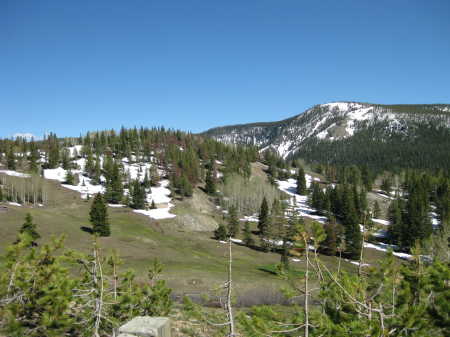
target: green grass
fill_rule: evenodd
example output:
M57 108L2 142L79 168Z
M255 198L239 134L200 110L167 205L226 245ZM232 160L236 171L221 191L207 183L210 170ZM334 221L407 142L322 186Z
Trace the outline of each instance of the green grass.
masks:
M264 265L257 268L260 270L277 276L282 274L279 268L279 264L268 264L270 265ZM290 267L288 271L285 272L288 274L289 278L299 278L299 279L304 277L305 273L304 271L298 270L291 267Z
M148 269L154 258L158 258L165 266L163 276L176 294L189 293L204 293L226 281L228 246L212 239L213 232L194 232L181 227L176 218L157 221L133 212L128 208L108 208L112 237L99 239L103 254L108 254L112 249L116 250L124 262L122 270L131 268L136 271L139 279L144 280ZM92 236L80 228L90 226L89 217L90 201L83 201L78 193L61 187L57 182L45 180L45 184L50 197L49 204L43 207L19 207L7 205L8 211L0 213L0 257L4 252L6 247L16 240L18 230L24 221L26 213L30 212L42 237L41 243L47 241L53 236L66 235L66 247L87 252L91 250ZM286 283L278 276L259 269L261 266L274 265L280 262L280 254L266 253L240 245L233 245L233 276L237 292L243 293L257 289L278 289ZM173 210L175 214L201 214L216 222L223 221L221 213L211 214L216 211L214 205L208 203L208 198L201 194L194 204L192 198L177 202ZM366 250L365 256L368 263L375 262L385 254L372 250ZM337 258L328 256L319 256L329 269L337 268ZM298 271L304 270L304 261L290 263ZM342 268L352 271L356 271L356 266L343 261ZM256 229L256 225L252 222L252 229ZM203 193L198 190L194 193Z

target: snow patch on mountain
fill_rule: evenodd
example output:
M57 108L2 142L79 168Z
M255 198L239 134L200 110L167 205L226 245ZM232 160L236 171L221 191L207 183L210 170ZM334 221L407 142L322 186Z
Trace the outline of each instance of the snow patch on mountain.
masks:
M252 145L260 147L260 151L272 150L285 158L295 153L309 140L334 141L354 136L360 130L382 123L387 134L394 133L408 134L410 130L410 123L418 123L434 121L450 128L450 106L432 105L414 106L392 106L353 102L333 102L315 106L296 116L285 120L269 123L257 123L222 127L209 130L204 134L224 143ZM418 112L421 108L425 109Z

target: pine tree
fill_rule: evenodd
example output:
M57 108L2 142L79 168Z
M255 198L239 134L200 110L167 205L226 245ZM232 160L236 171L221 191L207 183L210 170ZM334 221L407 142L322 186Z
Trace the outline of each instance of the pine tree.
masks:
M101 165L100 158L99 154L97 154L95 164L94 171L92 179L93 184L100 184L101 172Z
M343 216L342 220L344 227L345 235L346 253L350 259L358 259L360 255L362 238L359 223L359 219L354 203L354 196L351 189L348 188L348 185L345 185L343 192Z
M87 174L89 177L93 177L95 173L95 162L90 147L88 147L87 159L86 160L85 170ZM82 148L85 149L85 147Z
M260 236L265 236L265 235L270 224L269 225L270 220L269 215L269 209L267 200L265 196L264 195L261 205L259 215L258 228Z
M150 168L150 176L151 186L158 186L160 179L159 173L158 172L157 165L154 163L153 163Z
M143 182L143 186L148 189L149 188L151 187L151 182L149 177L148 170L145 170L145 174Z
M16 168L16 157L14 152L14 148L11 146L8 151L7 154L7 168L10 170L15 170Z
M190 181L189 181L184 175L182 179L183 191L183 195L187 197L191 197L193 194L193 187Z
M217 229L214 231L214 235L215 239L223 241L226 240L226 239L228 235L227 230L224 224L220 223Z
M324 195L324 194L320 187L319 183L315 182L313 182L312 186L311 203L311 207L317 210L317 212L322 213L323 213Z
M135 209L145 209L146 199L146 194L145 187L142 186L138 179L135 179L133 183L132 196L132 200L131 207Z
M57 138L56 134L52 133L51 132L47 139L48 149L48 154L47 152L48 158L48 164L49 168L56 168L58 165L60 157L59 142Z
M250 227L250 222L248 221L246 221L244 225L244 233L243 231L244 236L243 241L246 246L251 247L255 244Z
M339 239L341 232L342 234L342 229L340 225L336 223L334 219L332 219L324 225L324 228L326 236L325 240L321 243L320 248L320 252L326 255L332 256L336 255L339 243Z
M107 206L101 193L97 193L94 199L91 206L90 215L90 221L92 225L92 232L100 236L110 236L111 232L110 231L110 226L107 213Z
M115 161L111 165L110 173L108 175L106 186L106 190L105 197L108 202L115 204L121 203L123 196L123 186L119 169L119 165Z
M216 181L215 177L216 173L214 168L214 164L213 161L212 161L208 168L206 173L205 184L205 190L207 194L211 195L215 195L216 193Z
M231 206L229 209L228 216L228 232L230 236L231 237L235 237L238 235L240 230L239 225L239 221L237 213L237 210L235 206Z
M40 157L38 149L34 141L32 140L30 143L30 149L29 164L29 168L31 172L36 173L38 172L38 161Z
M0 295L2 299L0 328L5 335L10 336L48 337L72 335L76 324L72 309L74 299L72 290L77 287L78 283L71 274L67 265L67 256L56 254L62 247L62 238L54 239L49 243L37 248L30 249L29 236L21 234L20 239L7 250L5 269L0 276Z
M30 243L33 247L37 245L36 240L40 238L41 237L37 230L36 231L37 225L33 223L33 219L30 213L27 213L25 220L19 231L19 233L26 233L31 239Z
M75 181L75 177L71 170L69 169L66 174L65 183L66 184L70 185L74 185Z
M297 177L297 184L296 193L302 195L306 194L307 193L307 189L305 175L304 169L301 167L299 167Z
M65 148L65 149L62 150L62 158L61 156L62 167L63 169L68 170L70 166L70 155L69 150Z

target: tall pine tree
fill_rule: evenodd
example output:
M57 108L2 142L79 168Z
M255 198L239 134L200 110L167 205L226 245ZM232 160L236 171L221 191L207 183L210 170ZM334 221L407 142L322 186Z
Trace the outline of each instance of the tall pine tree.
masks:
M107 206L103 197L99 192L94 198L91 206L90 213L90 221L92 225L92 232L97 235L107 237L111 234L107 211Z

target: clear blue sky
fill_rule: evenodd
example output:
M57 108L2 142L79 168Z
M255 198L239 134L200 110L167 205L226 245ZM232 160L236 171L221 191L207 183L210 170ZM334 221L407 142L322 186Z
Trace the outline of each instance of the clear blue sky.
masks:
M61 1L0 0L0 137L6 137L18 132L30 132L41 137L46 130L62 135L76 136L89 130L116 128L122 126L163 126L198 132L214 126L257 121L271 121L290 117L315 104L339 100L351 100L382 103L450 103L450 0L331 0L327 1L277 0L223 0L99 1L91 0Z

